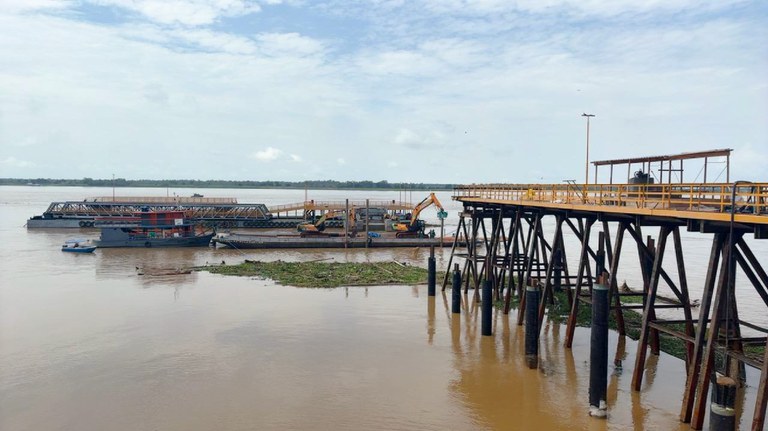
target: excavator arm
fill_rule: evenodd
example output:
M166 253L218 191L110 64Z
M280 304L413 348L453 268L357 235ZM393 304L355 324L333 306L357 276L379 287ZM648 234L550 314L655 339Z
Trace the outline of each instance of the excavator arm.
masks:
M423 228L424 224L419 218L420 213L425 209L434 204L438 209L438 217L443 220L447 215L442 205L434 193L430 193L430 195L414 207L411 214L411 220L407 223L397 223L393 224L394 230L400 232L416 232Z
M433 204L438 208L438 212L444 212L442 205L434 193L430 193L430 195L414 207L410 223L412 225L417 221L419 216L422 211L428 207Z

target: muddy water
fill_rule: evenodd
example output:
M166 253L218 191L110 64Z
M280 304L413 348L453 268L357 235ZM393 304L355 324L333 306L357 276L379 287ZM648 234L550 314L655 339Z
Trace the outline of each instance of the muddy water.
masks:
M396 261L424 265L425 250L248 252L210 249L144 250L105 249L83 256L60 253L58 245L73 232L24 230L22 220L43 210L51 200L110 194L86 189L0 188L0 275L0 430L228 430L275 429L523 430L538 429L633 430L688 429L677 422L684 377L683 362L665 355L650 358L642 393L629 390L636 346L629 340L619 354L624 369L610 368L608 421L587 417L589 334L579 328L573 350L563 349L564 327L550 324L542 333L542 370L527 370L523 358L523 330L515 325L515 315L495 315L493 337L481 337L477 307L468 296L461 316L450 315L450 297L427 298L424 287L398 286L326 289L302 289L276 285L268 280L217 276L205 273L160 277L137 277L135 267L168 268L249 258L295 260L330 258L337 261ZM747 409L740 421L750 423L754 387L746 390ZM610 350L612 357L619 350L616 335L611 333Z

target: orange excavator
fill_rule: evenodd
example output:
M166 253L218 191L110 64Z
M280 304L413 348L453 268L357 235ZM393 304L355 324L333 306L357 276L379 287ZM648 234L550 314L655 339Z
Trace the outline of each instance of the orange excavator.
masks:
M297 230L301 233L301 237L315 235L324 235L323 232L326 227L326 221L331 218L339 217L345 213L344 211L327 210L315 223L307 222L297 225ZM347 220L348 226L354 226L355 220L354 208L350 208L348 222Z
M410 220L406 220L405 222L399 222L393 223L393 229L397 232L395 236L399 238L416 237L420 237L424 236L424 231L425 225L424 221L419 219L419 216L422 211L433 204L438 208L438 218L443 219L448 215L434 193L430 193L430 195L415 206L410 215Z

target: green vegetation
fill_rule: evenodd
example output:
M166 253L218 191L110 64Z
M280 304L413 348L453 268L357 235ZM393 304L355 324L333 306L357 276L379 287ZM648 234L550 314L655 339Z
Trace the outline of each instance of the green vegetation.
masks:
M394 262L382 263L292 262L277 261L273 262L247 261L236 265L205 266L194 268L195 270L206 271L217 274L243 276L256 276L272 279L281 284L302 287L323 288L345 286L400 284L419 284L425 282L427 278L427 273L426 269L410 266L404 266Z
M570 313L570 306L566 291L553 294L552 302L547 309L548 317L552 322L565 323ZM686 351L686 343L682 340L663 333L659 333L659 345L661 350L680 359L685 359ZM642 315L634 310L624 310L623 314L626 333L628 337L634 340L638 340L642 323ZM591 311L590 304L580 303L576 322L577 326L591 327ZM621 300L625 303L642 303L642 298L638 296L624 296ZM609 317L609 329L618 330L615 314L612 312ZM685 328L683 324L670 325L673 329L684 332ZM511 302L513 308L517 308L519 301L515 297ZM503 303L497 303L497 307L503 307Z
M56 186L107 187L154 187L165 188L169 187L182 188L244 188L255 189L261 188L314 189L357 189L396 190L452 190L453 184L411 183L390 183L385 180L376 182L372 181L350 181L316 180L301 182L282 181L224 180L192 180L188 179L170 180L153 180L149 179L129 180L123 178L107 179L95 179L91 178L75 179L56 179L40 178L30 179L0 178L0 185L27 185Z
M552 322L565 323L570 313L570 305L566 291L556 293L547 309L548 317ZM660 350L677 358L685 360L686 352L686 341L659 331L659 346ZM629 338L635 340L639 339L642 322L642 314L632 310L624 310L623 315L626 333ZM576 322L577 326L591 327L591 304L580 303ZM764 355L765 350L764 346L744 346L745 355L760 358ZM622 296L622 302L626 304L631 303L642 303L642 296ZM618 325L616 319L616 314L612 312L609 316L609 329L618 330ZM669 328L682 333L686 332L684 324L669 324ZM514 296L511 301L512 308L518 308L519 300ZM503 308L503 301L496 301L494 305L499 309ZM719 352L716 356L716 361L722 361Z

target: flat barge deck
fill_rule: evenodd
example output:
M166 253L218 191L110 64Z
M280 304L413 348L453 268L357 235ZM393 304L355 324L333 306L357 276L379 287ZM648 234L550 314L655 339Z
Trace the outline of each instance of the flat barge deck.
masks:
M397 238L393 236L384 236L373 238L363 236L355 237L334 236L326 237L301 237L297 235L266 235L232 234L226 236L216 237L211 241L218 246L229 247L237 249L271 249L294 248L382 248L405 247L451 247L454 241L454 237L444 237L442 241L438 238Z

